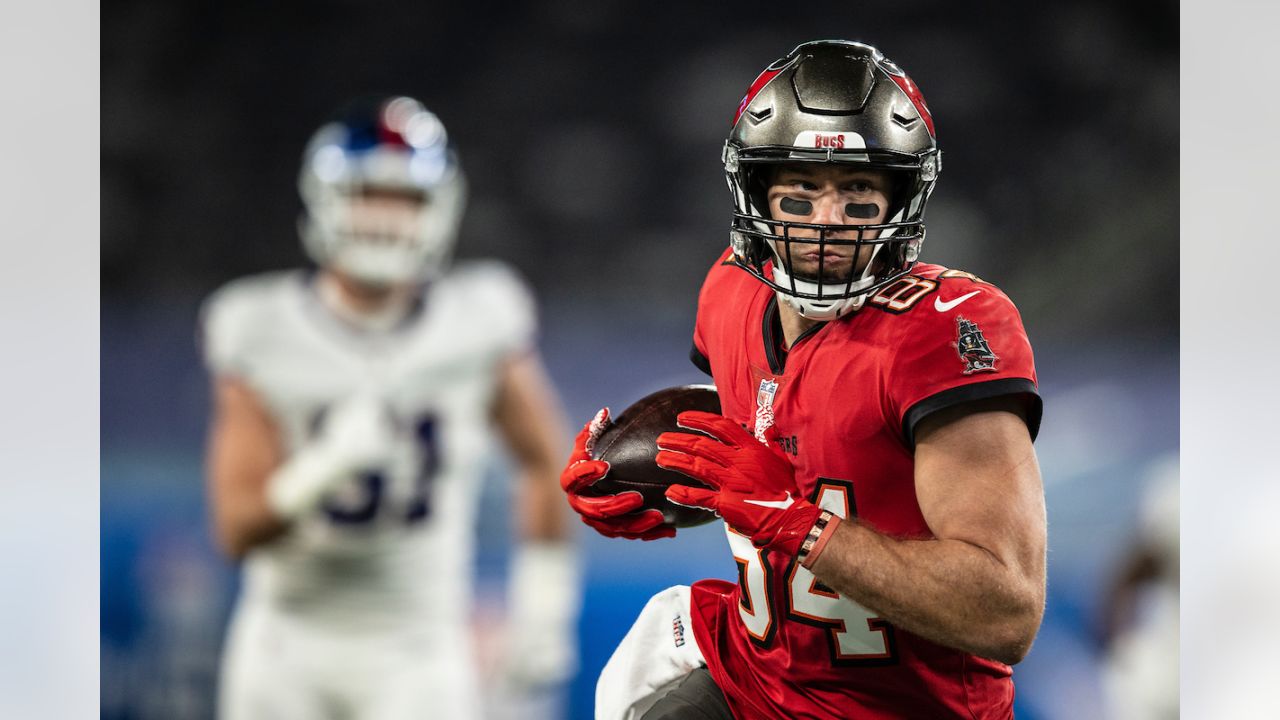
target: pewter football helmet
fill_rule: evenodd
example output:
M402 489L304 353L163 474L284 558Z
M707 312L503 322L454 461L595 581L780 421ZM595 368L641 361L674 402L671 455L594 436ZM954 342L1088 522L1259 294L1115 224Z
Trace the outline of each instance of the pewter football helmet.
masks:
M829 320L858 309L870 294L908 271L916 263L925 234L924 209L942 166L932 117L922 95L910 78L875 47L852 41L828 40L804 43L767 67L753 82L738 107L722 157L734 204L730 236L734 262L777 291L778 297L808 319ZM789 222L771 219L766 197L770 167L792 162L833 163L889 172L892 186L886 222L869 225L838 225ZM824 245L872 246L874 254L864 268L855 265L846 279L798 279L791 263L791 243ZM816 232L816 237L792 237L797 227ZM848 239L833 237L853 231L857 238Z

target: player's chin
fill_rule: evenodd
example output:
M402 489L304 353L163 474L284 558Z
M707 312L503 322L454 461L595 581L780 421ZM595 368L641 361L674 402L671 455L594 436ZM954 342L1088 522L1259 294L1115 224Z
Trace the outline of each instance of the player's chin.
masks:
M829 284L841 284L850 282L853 275L853 264L851 258L839 258L825 257L820 265L816 259L798 260L792 264L790 273L792 277L802 281Z

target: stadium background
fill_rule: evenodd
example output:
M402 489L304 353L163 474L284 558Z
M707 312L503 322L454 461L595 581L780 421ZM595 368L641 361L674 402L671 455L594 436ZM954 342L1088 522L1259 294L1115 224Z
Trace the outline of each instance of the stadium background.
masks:
M209 389L195 346L197 303L232 276L303 263L295 232L297 164L305 139L323 117L348 96L378 90L414 93L442 117L459 147L473 188L458 255L499 257L518 267L541 297L543 351L575 425L604 403L617 409L655 388L704 378L686 361L696 292L702 273L725 243L729 204L718 157L732 112L748 83L767 62L807 38L844 37L874 42L913 76L933 110L947 162L931 206L924 259L975 272L1001 286L1019 305L1036 350L1046 416L1038 445L1050 512L1050 597L1044 626L1030 658L1016 669L1019 718L1097 717L1100 712L1099 653L1091 638L1103 588L1130 541L1144 483L1177 449L1178 16L1173 2L1078 3L976 12L968 5L937 2L867 8L792 7L760 2L673 5L557 0L523 5L483 1L442 5L313 1L305 6L111 2L103 5L101 176L102 717L107 718L208 718L218 651L236 574L210 547L200 462ZM570 689L569 716L589 718L594 676L647 597L662 586L731 573L720 531L706 527L657 544L608 541L582 530L587 582L582 627L583 672ZM507 499L498 469L486 488L489 511L478 533L483 613L495 611L508 544Z

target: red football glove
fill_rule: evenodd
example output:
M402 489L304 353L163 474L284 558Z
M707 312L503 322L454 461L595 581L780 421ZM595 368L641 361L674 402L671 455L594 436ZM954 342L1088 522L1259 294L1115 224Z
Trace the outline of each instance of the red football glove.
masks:
M663 433L657 440L660 451L655 459L659 466L680 472L711 487L706 489L677 485L667 488L666 496L675 503L712 510L722 517L733 529L750 537L755 546L795 555L821 513L817 506L800 497L791 462L774 446L766 446L732 420L716 414L697 411L688 411L678 414L679 427L703 432L712 437L678 432Z
M675 536L676 528L665 524L662 513L654 508L636 512L643 502L643 496L637 491L598 496L586 496L579 494L607 475L610 466L606 461L591 459L591 450L596 440L609 424L609 412L605 407L584 427L575 440L574 449L561 476L561 486L567 494L570 506L579 513L583 522L608 537L648 540Z

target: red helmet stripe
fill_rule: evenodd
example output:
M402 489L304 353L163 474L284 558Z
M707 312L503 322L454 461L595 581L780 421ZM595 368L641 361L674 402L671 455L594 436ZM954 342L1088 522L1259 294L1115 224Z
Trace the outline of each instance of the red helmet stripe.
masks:
M936 137L933 119L920 90L910 78L904 74L900 75L889 73L889 76L909 98L924 121L931 137Z
M396 146L408 146L400 128L394 127L391 109L398 100L393 99L382 104L378 114L377 127L378 143Z
M731 126L735 125L746 108L763 87L767 85L782 69L776 70L765 70L755 79L742 99L735 113Z

